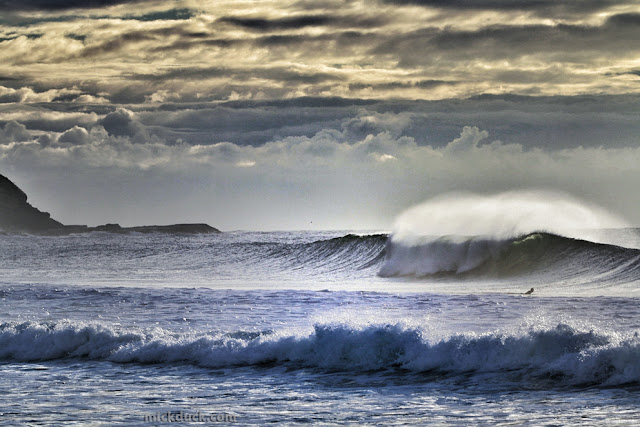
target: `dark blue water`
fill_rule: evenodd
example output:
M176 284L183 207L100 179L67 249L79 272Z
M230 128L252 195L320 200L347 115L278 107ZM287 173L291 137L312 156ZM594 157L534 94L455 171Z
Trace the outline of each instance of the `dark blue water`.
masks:
M145 417L185 414L225 417L223 423L262 425L270 422L344 424L520 424L543 425L629 423L639 417L640 357L637 256L633 249L569 241L556 237L533 237L534 248L518 253L511 242L470 270L379 276L378 272L400 261L384 235L359 237L340 232L323 233L233 233L207 236L94 234L63 237L0 236L0 273L0 422L7 424L145 424ZM530 264L521 268L487 268L520 257ZM632 243L635 231L619 231ZM530 297L521 294L532 286L536 290ZM548 259L553 250L562 255Z

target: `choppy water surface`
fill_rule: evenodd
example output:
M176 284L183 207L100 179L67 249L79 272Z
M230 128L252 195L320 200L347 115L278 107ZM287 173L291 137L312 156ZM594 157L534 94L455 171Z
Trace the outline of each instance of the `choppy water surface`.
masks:
M269 422L345 424L561 424L628 423L639 417L640 355L638 292L640 265L636 230L615 230L609 237L620 245L593 243L539 232L495 241L480 238L444 239L402 246L377 233L230 233L206 236L94 234L63 237L0 236L0 409L2 423L144 424L145 416L170 413L225 415L225 422L259 425ZM521 294L532 286L536 289L530 297Z

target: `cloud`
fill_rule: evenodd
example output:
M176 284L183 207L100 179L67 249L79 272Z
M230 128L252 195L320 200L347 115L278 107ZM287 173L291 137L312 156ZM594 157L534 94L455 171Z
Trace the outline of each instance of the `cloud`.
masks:
M274 19L257 18L225 17L219 19L219 22L229 23L235 25L254 30L264 31L268 31L280 29L297 29L312 26L322 26L331 22L332 18L325 15L307 15L305 16L298 16Z
M122 19L132 19L140 21L155 21L178 20L189 20L197 15L197 11L193 9L185 8L171 8L173 9L159 11L149 12L144 14L138 15L133 14L129 15L125 15Z
M586 14L595 12L605 10L614 6L620 6L625 3L632 4L628 2L613 0L567 0L560 2L553 0L520 0L516 1L510 0L384 0L384 3L399 5L412 5L432 8L443 9L482 11L525 12L534 12L543 16L552 16L561 17L571 14Z
M83 94L72 100L72 102L76 103L97 104L108 104L109 100L103 97L90 95L88 94Z
M520 188L554 188L609 206L635 221L640 221L635 207L640 201L632 188L640 178L637 163L640 159L640 147L615 148L579 147L549 150L496 140L491 133L473 126L458 128L458 135L442 146L420 145L403 131L411 126L411 116L380 113L367 116L361 112L359 121L376 123L377 130L390 128L356 139L349 125L341 129L323 129L310 136L292 136L253 146L222 142L206 145L192 145L179 142L171 144L154 139L141 143L123 132L116 135L97 124L89 131L75 126L60 135L56 144L34 142L24 127L17 124L6 125L4 132L16 130L23 142L1 145L0 166L24 171L39 170L38 177L58 184L59 201L52 210L67 222L85 222L64 202L81 182L88 188L101 188L97 193L83 192L90 202L83 215L97 222L113 220L117 209L102 202L107 199L121 210L132 197L145 207L138 216L124 216L132 223L184 220L177 209L155 211L150 207L159 202L158 183L163 183L163 197L173 200L184 200L190 211L200 212L206 221L225 228L304 228L308 217L318 218L322 227L385 227L399 211L418 201L453 189L488 193ZM120 126L135 122L133 113L123 110L111 115ZM73 169L75 178L70 185L60 171ZM124 195L115 190L126 182L136 182ZM193 189L178 184L185 181L199 183ZM114 183L107 188L99 186L99 182ZM259 218L248 213L261 211ZM342 214L334 210L333 206L340 207Z
M78 126L87 128L93 126L100 117L95 111L57 111L54 109L44 108L30 104L0 104L0 124L15 121L21 123L29 129L35 131L44 131L63 132L74 126ZM77 104L71 104L82 108L85 105ZM96 107L103 107L99 105Z
M547 0L506 3L501 1L434 3L435 7L403 7L375 2L333 3L283 2L248 5L236 4L222 9L204 1L194 8L161 2L141 4L134 13L123 5L88 11L17 11L17 15L34 22L0 23L0 60L11 68L11 76L20 76L15 82L3 81L4 86L43 88L44 82L54 88L77 85L82 95L99 96L117 104L134 104L161 99L172 102L223 101L232 96L242 99L280 99L304 96L385 99L429 99L464 98L485 93L515 93L532 95L602 93L620 94L639 91L637 84L619 73L633 68L638 39L635 9L631 3L609 7L606 1L587 0L586 12L567 12L578 7L576 1L552 8ZM91 64L99 62L108 75L97 77Z
M358 99L320 98L299 98L279 100L243 100L224 102L184 102L173 98L174 92L159 92L154 103L135 105L124 109L105 102L97 103L73 94L75 102L0 104L0 127L12 120L21 123L31 131L61 133L76 126L88 129L101 125L113 136L134 138L135 142L142 143L155 139L171 144L178 140L191 145L209 145L221 142L258 146L274 140L300 136L311 137L323 130L338 130L346 141L354 142L386 131L395 137L403 135L413 138L418 145L444 146L454 139L465 125L489 130L493 138L519 144L528 149L535 147L552 150L577 147L616 147L637 146L640 127L638 116L638 96L527 97L523 96L482 96L464 100L412 101L377 101Z
M42 92L35 92L31 87L24 87L16 89L0 86L0 103L14 103L43 102L50 102L63 97L68 97L70 96L74 98L81 92L76 89L52 89Z
M0 10L4 9L9 11L20 10L46 10L53 11L57 10L93 8L100 8L114 5L130 3L139 3L147 0L2 0L0 3Z
M352 28L356 27L367 28L378 27L388 22L388 19L380 16L352 15L339 15L319 14L317 15L298 15L279 18L254 18L227 16L220 18L218 22L227 23L245 28L250 30L259 31L292 30L302 29L308 27L330 26L343 28Z
M191 68L181 67L173 68L153 74L134 74L129 77L136 80L165 81L170 79L191 80L202 80L228 77L232 76L236 79L259 79L272 80L284 82L315 84L328 81L340 81L345 79L337 73L332 74L318 71L312 69L307 71L298 70L287 67L267 66L265 67L245 69L239 68L207 67L197 67Z
M397 54L403 66L408 67L431 62L431 58L436 55L445 60L455 61L465 58L492 60L507 58L511 61L534 55L542 55L540 60L552 60L560 62L591 62L595 55L601 60L618 56L622 54L627 55L638 50L640 20L636 14L612 15L601 26L560 24L550 25L493 25L474 30L441 29L429 27L391 37L373 50L377 53Z
M145 214L166 222L183 221L193 212L204 212L215 226L303 227L320 216L326 226L381 225L407 205L447 190L498 191L534 185L552 187L580 194L636 216L637 197L631 183L638 182L637 166L639 141L637 59L640 49L640 10L635 2L606 0L520 0L415 0L210 2L128 1L0 1L0 64L0 167L33 184L33 195L50 201L66 222L90 222L71 209L78 197L92 219L147 222ZM259 211L265 223L256 224L255 213ZM141 210L127 215L139 201Z
M446 145L444 149L445 152L473 151L479 149L479 143L490 135L485 131L481 131L476 127L464 127L460 135L460 137L455 139Z
M79 145L83 145L89 143L89 134L86 129L76 126L68 130L61 134L57 142L63 144Z
M133 112L123 108L119 108L115 111L109 113L104 117L96 122L103 127L109 134L118 137L129 137L138 142L146 142L149 137L145 128L141 123L135 120Z
M10 121L4 125L4 128L0 132L0 144L8 144L14 142L21 142L28 141L32 140L32 137L25 126L19 123L14 121Z

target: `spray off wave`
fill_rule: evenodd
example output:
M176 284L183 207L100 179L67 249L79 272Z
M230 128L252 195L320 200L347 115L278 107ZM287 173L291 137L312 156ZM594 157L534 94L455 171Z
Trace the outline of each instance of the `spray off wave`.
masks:
M583 274L608 274L617 281L640 280L640 250L602 243L605 229L627 227L625 222L601 208L580 201L565 194L537 191L520 191L488 196L469 194L457 194L441 196L409 209L398 217L386 248L386 260L379 273L382 276L422 276L444 274L469 274L495 277L514 276L546 272L558 278L566 279Z
M442 195L408 209L397 218L393 226L392 240L407 243L421 243L430 238L445 236L482 236L492 239L501 239L517 237L536 232L545 232L583 240L598 241L595 230L610 228L620 228L629 226L624 220L607 211L601 207L586 203L564 193L530 190L532 191L515 191L486 196L468 193L458 193Z

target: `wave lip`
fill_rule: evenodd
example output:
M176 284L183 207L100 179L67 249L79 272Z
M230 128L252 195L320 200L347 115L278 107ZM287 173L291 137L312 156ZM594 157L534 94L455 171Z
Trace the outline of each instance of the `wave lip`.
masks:
M492 373L516 376L524 379L557 381L568 386L589 384L614 385L640 382L640 339L637 334L625 339L616 335L577 330L564 324L545 330L532 330L523 334L458 334L432 343L421 329L392 324L357 327L343 324L331 325L316 325L310 333L289 334L282 332L182 335L163 330L117 330L101 326L63 322L50 324L26 322L0 324L0 360L26 362L67 359L101 360L122 363L147 363L152 364L183 363L215 368L241 366L287 365L291 367L365 373L374 370L398 370L418 373L435 372L445 375L477 373Z
M494 239L483 237L444 237L408 244L390 238L387 247L387 257L378 274L383 277L412 276L454 275L468 277L511 277L527 275L542 274L549 279L567 279L581 276L604 279L615 282L628 282L640 280L640 250L570 238L543 232L535 232L517 237L504 239Z

